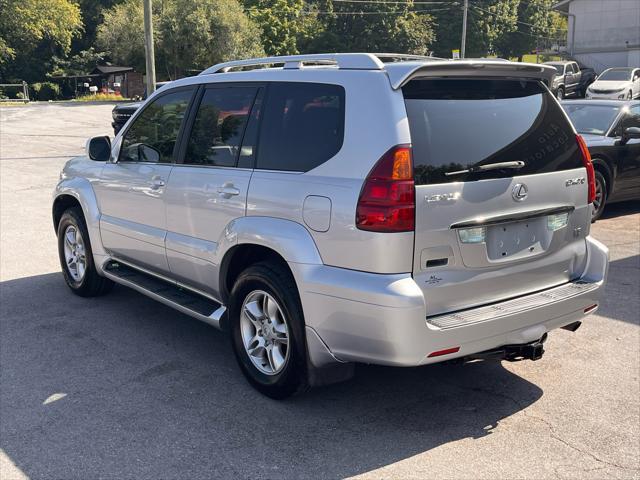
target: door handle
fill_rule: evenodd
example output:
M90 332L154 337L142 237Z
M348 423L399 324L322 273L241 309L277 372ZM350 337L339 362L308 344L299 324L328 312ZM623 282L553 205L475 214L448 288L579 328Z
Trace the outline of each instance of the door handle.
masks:
M222 186L217 188L217 191L220 196L225 198L229 198L232 196L236 196L240 194L240 191L236 188L234 187L232 183L226 183Z
M151 189L156 190L157 190L166 185L165 180L159 177L153 177L150 182Z

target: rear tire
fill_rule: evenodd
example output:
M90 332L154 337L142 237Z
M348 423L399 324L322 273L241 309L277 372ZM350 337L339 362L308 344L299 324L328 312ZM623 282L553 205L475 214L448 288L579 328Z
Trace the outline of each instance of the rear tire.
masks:
M69 208L63 214L59 222L57 232L59 257L63 275L67 286L77 295L84 297L91 297L103 295L109 292L113 286L113 281L99 275L95 267L89 236L82 212L79 208Z
M556 96L558 100L563 100L565 97L565 91L563 87L559 87L556 93Z
M606 180L602 173L597 170L595 172L596 196L593 205L593 209L591 222L595 222L601 216L605 207L607 197L608 193L608 188Z
M230 338L235 355L243 374L252 386L263 394L274 399L283 399L302 392L308 389L304 319L301 303L295 282L290 273L282 266L275 262L265 261L251 266L240 274L232 289L229 305Z

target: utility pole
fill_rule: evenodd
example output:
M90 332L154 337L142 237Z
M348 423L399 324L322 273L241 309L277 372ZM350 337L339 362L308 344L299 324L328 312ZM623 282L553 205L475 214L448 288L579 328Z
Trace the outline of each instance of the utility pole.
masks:
M144 8L144 19L145 41L146 73L146 82L147 96L151 95L155 90L156 83L155 74L155 63L154 52L153 33L152 10L152 0L143 0Z
M461 45L460 58L463 59L465 58L466 40L467 26L468 4L468 0L464 0L463 13L463 21L462 34Z

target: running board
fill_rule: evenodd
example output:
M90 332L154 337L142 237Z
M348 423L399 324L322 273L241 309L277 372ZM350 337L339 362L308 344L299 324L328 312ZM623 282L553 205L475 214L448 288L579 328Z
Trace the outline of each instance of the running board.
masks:
M115 282L130 288L196 319L206 323L218 329L222 329L224 316L226 312L226 307L211 299L180 286L176 283L165 280L151 274L147 273L115 260L109 260L103 268L104 275Z

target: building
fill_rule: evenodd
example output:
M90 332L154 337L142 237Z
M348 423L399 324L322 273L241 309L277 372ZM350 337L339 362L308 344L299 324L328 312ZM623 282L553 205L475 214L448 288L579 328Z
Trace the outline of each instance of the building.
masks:
M588 67L594 68L597 74L610 67L640 67L640 0L561 0L553 6L559 12L568 16L567 50L569 55L580 63Z
M131 98L137 96L142 96L144 92L143 74L137 72L131 67L124 67L112 65L97 65L90 74L96 81L99 90L112 91L119 91L125 97Z

